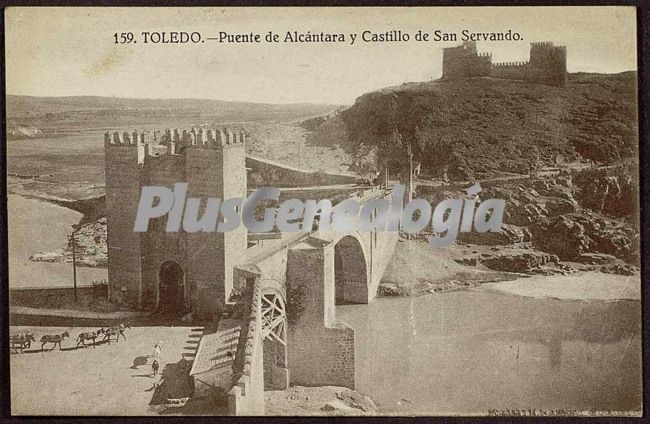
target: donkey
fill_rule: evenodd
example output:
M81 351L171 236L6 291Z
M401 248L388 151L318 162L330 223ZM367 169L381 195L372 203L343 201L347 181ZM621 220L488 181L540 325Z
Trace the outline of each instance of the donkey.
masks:
M98 338L100 334L104 334L105 330L101 327L100 329L94 332L85 332L81 333L78 335L76 348L78 348L80 344L85 348L88 346L85 343L86 340L92 340L93 344L93 348L95 348L96 343L96 339Z
M35 342L35 338L31 331L29 329L23 333L12 335L10 340L11 344L11 348L15 350L17 354L19 349L22 354L24 349L31 347L31 343Z
M106 329L105 328L103 341L108 341L109 345L112 336L115 336L117 342L119 342L120 334L126 341L126 337L124 331L128 328L130 329L131 327L129 323L123 323L118 326L113 326Z
M44 345L48 343L53 343L53 347L50 351L54 349L58 343L59 349L61 351L61 341L65 339L70 337L69 332L65 330L62 334L58 335L46 335L42 336L40 340L41 344L41 351L45 350L44 349Z

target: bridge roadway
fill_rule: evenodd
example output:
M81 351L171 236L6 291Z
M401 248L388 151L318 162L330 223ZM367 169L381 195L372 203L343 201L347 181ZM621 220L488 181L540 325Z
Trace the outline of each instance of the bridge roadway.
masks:
M379 283L392 256L398 236L397 232L365 232L343 233L331 230L316 230L307 233L287 234L276 240L262 240L262 245L250 248L245 262L234 269L235 292L240 296L233 301L231 314L219 324L215 344L222 343L222 347L199 349L195 362L201 362L201 351L212 352L221 351L221 355L232 361L221 361L215 378L210 378L211 367L193 370L194 376L228 392L229 407L231 415L258 415L264 412L264 390L288 388L289 384L315 386L333 385L355 388L354 330L335 318L335 305L339 302L368 303L375 297ZM376 187L356 193L354 197L362 204L372 199L389 197L391 190ZM225 352L234 345L233 334L239 334L235 352ZM231 368L224 368L224 364L231 364Z

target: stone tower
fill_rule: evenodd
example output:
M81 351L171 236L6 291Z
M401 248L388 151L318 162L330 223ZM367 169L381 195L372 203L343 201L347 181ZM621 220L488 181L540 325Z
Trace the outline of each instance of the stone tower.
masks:
M229 233L207 232L166 232L166 216L150 221L147 233L136 233L133 229L142 186L165 186L173 190L175 183L188 183L187 197L228 199L246 197L245 133L222 130L190 129L182 132L166 130L161 141L165 146L154 145L149 133L105 134L106 206L108 241L109 294L112 301L139 309L166 311L180 314L190 312L200 318L209 318L222 311L232 288L233 265L244 260L247 244L247 232L243 225ZM205 207L205 199L201 206L200 215Z

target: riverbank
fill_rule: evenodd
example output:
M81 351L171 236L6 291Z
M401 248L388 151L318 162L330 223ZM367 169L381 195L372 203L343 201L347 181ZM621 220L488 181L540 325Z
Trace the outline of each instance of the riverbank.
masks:
M457 244L442 248L432 248L423 240L410 240L399 238L392 259L386 270L378 291L378 296L416 296L433 293L450 291L469 288L485 283L514 280L521 275L515 273L499 271L494 271L482 265L470 266L460 263L459 259L465 255L468 249Z
M589 272L582 272L567 276L535 276L509 281L485 284L475 289L481 291L496 292L532 298L550 298L559 300L592 302L601 301L634 300L641 300L641 282L640 275L626 276L607 274L593 271Z
M400 238L378 289L378 296L413 296L483 287L515 294L520 294L534 297L543 296L571 300L595 300L640 299L640 272L637 268L609 255L597 254L586 254L583 262L559 261L556 256L540 251L525 243L517 243L505 246L492 246L458 242L443 248L433 248L428 245L425 236L421 235L415 239ZM513 282L508 285L503 282Z
M265 415L270 416L352 416L375 415L380 413L373 400L357 391L343 387L329 386L313 387L293 386L284 391L265 391Z
M28 198L18 195L8 194L8 204L9 280L9 288L44 287L73 287L73 267L71 261L66 254L65 249L68 244L68 236L72 233L73 225L77 224L82 218L82 214L67 208L45 201ZM80 286L90 286L93 282L107 280L107 268L77 267L77 281ZM59 252L61 261L57 262L31 261L30 257L40 252Z

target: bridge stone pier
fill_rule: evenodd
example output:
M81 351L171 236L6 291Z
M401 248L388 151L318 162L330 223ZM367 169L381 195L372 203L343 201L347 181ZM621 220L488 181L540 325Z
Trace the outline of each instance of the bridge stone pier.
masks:
M232 387L227 386L230 412L234 415L257 415L263 413L263 390L285 388L291 385L318 386L331 385L355 388L355 334L353 328L336 319L336 305L343 303L368 303L376 296L378 285L392 256L398 236L397 232L342 233L328 230L301 233L285 238L266 249L262 249L234 270L233 280L236 287L240 287L242 294L235 305L229 320L238 319L243 323L232 369ZM386 191L375 189L362 193L359 202L387 195Z
M287 276L288 318L290 327L288 356L293 384L314 386L333 385L355 388L354 330L345 324L335 320L335 288L334 249L332 244L315 238L310 238L291 248L288 253Z

